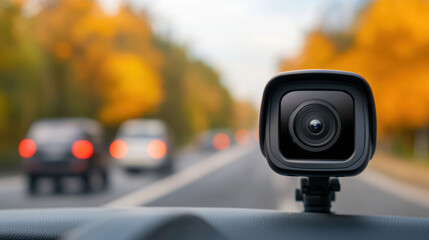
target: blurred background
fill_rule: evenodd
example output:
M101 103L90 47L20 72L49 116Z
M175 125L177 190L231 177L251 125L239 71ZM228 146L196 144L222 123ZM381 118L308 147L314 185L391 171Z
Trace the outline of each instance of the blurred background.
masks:
M281 71L316 68L345 70L358 73L369 81L375 96L378 121L378 149L368 171L358 177L346 179L334 208L338 213L429 216L429 175L429 2L424 0L366 0L252 1L142 0L0 0L0 208L148 205L271 208L297 212L302 209L293 196L297 180L273 174L258 150L257 139L258 109L264 85L273 75ZM165 194L153 194L160 187Z

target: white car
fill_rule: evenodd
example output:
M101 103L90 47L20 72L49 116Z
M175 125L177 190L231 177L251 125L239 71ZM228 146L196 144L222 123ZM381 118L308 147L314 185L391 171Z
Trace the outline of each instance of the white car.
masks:
M148 119L135 119L126 121L122 124L118 131L116 138L110 146L110 152L113 158L117 159L117 164L129 172L138 172L146 169L169 170L172 168L172 157L171 159L172 148L167 125L162 120Z

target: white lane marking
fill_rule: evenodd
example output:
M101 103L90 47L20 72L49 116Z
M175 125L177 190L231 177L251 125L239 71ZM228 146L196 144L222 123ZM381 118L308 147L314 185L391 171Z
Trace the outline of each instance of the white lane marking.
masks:
M25 180L24 176L20 175L15 175L13 176L1 177L0 180L0 193L9 192L20 188L25 182L24 180Z
M22 180L24 176L20 174L16 174L16 175L1 177L0 180L0 185L6 185L15 184L21 181L22 181Z
M396 196L405 200L413 203L422 207L429 209L429 192L423 189L398 180L392 178L375 171L375 170L368 169L358 178L370 185L380 189L380 190L388 192Z
M119 207L142 206L171 193L190 184L215 171L239 159L253 150L252 148L240 147L238 146L215 154L183 170L143 188L129 194L104 205L101 207Z

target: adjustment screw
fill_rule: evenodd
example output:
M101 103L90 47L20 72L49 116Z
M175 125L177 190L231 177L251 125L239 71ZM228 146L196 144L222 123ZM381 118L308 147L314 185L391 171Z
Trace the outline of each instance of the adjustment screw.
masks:
M340 184L338 178L333 178L332 180L331 178L330 186L332 191L336 192L340 191Z
M298 201L303 201L303 195L300 189L295 189L295 200Z

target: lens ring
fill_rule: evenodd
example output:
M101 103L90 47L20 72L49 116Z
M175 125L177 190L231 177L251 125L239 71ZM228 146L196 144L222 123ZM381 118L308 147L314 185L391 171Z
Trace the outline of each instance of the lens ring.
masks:
M329 149L337 141L341 131L341 122L338 114L334 107L329 103L323 100L308 100L298 106L291 115L289 121L289 131L292 137L292 140L300 147L305 150L315 152L320 152ZM310 123L320 122L322 127L312 131Z

